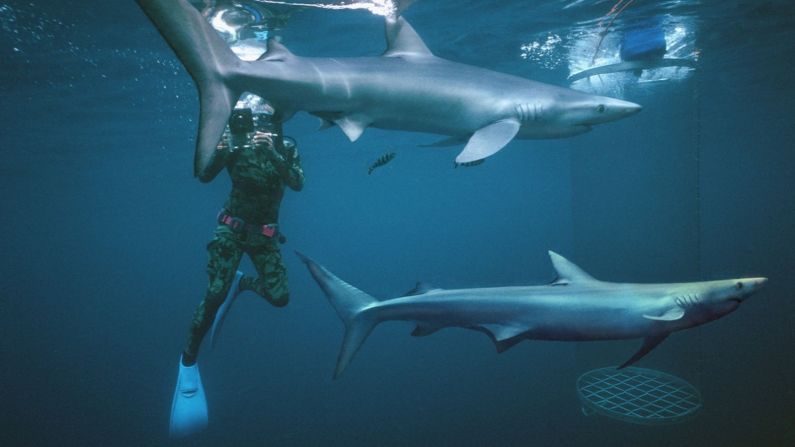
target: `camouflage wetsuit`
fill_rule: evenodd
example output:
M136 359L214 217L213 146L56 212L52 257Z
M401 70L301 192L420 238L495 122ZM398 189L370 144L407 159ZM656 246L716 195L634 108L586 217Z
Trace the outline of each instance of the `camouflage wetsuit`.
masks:
M289 297L286 270L282 262L278 245L278 232L272 238L259 233L243 230L235 230L224 224L218 224L212 240L207 246L209 258L207 268L209 282L205 297L196 310L193 317L188 344L185 350L186 357L195 361L202 340L211 325L220 306L224 301L244 253L250 257L258 273L257 279L245 275L240 282L240 289L254 291L276 307L283 307L288 303ZM211 181L225 166L232 180L232 190L222 212L239 219L250 225L276 224L285 185L298 192L302 188L304 179L296 146L285 145L282 138L275 138L275 148L268 144L252 145L230 151L224 143L220 144L211 167L199 177L203 181Z

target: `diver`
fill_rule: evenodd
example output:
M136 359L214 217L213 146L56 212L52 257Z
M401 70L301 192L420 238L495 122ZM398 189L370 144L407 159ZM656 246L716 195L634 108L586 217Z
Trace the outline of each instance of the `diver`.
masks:
M205 296L196 309L191 323L188 340L181 357L177 384L172 405L171 432L176 437L196 431L206 426L206 404L197 365L197 359L202 341L211 329L211 343L217 337L224 319L237 296L243 291L253 291L275 307L283 307L288 304L289 298L287 275L278 244L285 241L278 225L279 208L286 187L298 192L303 188L304 177L296 144L292 138L283 136L280 123L274 119L272 110L258 96L247 94L236 106L224 136L218 145L211 165L199 178L204 182L212 181L225 167L232 180L232 189L228 199L218 215L214 236L207 247L209 259L207 266L209 281ZM257 271L257 277L246 275L237 270L244 253L249 256Z
M211 330L211 342L217 337L224 319L236 297L243 291L253 291L277 308L287 305L289 298L287 276L278 244L285 240L278 225L279 209L286 187L298 192L302 189L304 178L296 143L292 138L284 136L278 113L261 97L246 92L238 101L209 166L198 176L202 182L211 182L225 168L232 179L232 189L228 199L218 215L214 236L207 247L209 258L207 268L209 280L205 296L194 312L186 345L180 358L178 377L171 408L170 437L182 437L204 429L208 421L206 400L197 363L200 346L207 332ZM241 60L256 60L266 51L270 32L275 28L274 15L257 4L239 1L218 1L208 5L203 14L215 29L221 34ZM257 270L257 277L245 275L237 269L244 253L248 255Z

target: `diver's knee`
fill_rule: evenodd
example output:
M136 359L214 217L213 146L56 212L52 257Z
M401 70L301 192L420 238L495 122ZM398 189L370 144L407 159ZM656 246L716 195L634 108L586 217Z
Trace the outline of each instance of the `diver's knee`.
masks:
M285 294L278 296L274 296L271 300L271 304L274 306L279 308L284 307L289 303L289 294Z

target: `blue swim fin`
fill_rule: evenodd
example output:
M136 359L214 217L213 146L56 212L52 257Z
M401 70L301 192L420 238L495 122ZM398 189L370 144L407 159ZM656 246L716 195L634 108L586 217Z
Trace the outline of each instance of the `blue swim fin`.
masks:
M210 343L213 348L216 342L217 336L218 338L225 319L240 291L240 281L243 276L242 271L237 271L226 297L216 314L210 333Z
M202 431L208 425L208 413L205 392L201 380L199 369L197 363L190 366L185 366L180 357L179 371L172 403L169 433L171 438L179 438Z

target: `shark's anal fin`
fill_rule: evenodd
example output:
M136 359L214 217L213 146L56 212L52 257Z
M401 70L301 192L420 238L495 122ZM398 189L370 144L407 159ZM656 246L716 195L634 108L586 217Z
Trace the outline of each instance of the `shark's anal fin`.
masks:
M616 369L622 369L633 364L642 358L662 342L669 336L669 333L665 333L660 335L646 337L640 349L628 360Z
M480 326L493 336L495 343L510 339L519 335L526 331L528 329L521 327L508 325L496 324L484 324Z
M503 353L523 340L522 333L526 332L527 328L520 328L513 326L508 326L495 324L491 325L487 324L486 325L472 326L467 328L486 334L493 342L498 353Z
M682 308L677 306L670 309L661 315L657 316L648 315L644 314L643 317L650 320L663 321L673 321L681 319L684 316L685 312Z
M367 127L371 124L371 120L367 117L363 115L349 115L339 118L334 121L344 132L351 142L355 142L362 134Z
M496 153L511 141L517 134L521 126L520 122L515 119L511 118L497 121L478 130L471 136L467 144L463 150L456 158L456 163L466 163L486 158Z

